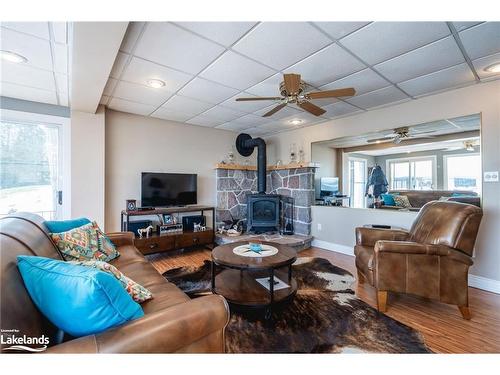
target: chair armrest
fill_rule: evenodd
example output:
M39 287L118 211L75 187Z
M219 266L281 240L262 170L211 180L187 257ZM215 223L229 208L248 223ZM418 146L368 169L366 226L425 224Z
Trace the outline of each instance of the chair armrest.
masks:
M216 295L208 295L149 314L144 317L95 335L88 336L77 339L49 348L48 353L156 353L170 353L178 351L210 334L224 329L229 321L229 309L226 301L223 297ZM221 352L223 349L223 343L221 343Z
M424 244L407 241L390 241L382 240L376 242L374 250L376 256L382 253L416 254L435 256L445 256L469 265L473 264L471 258L467 255L457 250L447 246L442 245Z
M407 239L409 234L406 230L392 229L369 228L363 227L358 227L355 229L356 233L356 244L363 246L375 246L375 243L379 240L399 241L403 241Z
M128 245L134 245L134 241L135 237L133 233L131 232L114 232L110 233L106 233L106 236L112 241L114 245L118 247Z

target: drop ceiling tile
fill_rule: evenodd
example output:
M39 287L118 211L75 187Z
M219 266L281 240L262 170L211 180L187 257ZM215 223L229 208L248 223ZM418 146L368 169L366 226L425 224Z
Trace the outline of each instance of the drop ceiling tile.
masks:
M399 86L408 93L413 96L418 96L428 94L433 92L460 86L467 83L472 83L474 80L474 76L466 63L459 65L420 77L400 83Z
M391 103L400 101L408 98L405 94L395 87L394 86L390 86L384 88L345 100L348 102L364 109L372 108Z
M257 96L262 96L266 97L273 96L280 96L280 84L283 80L283 73L277 73L257 84L245 90L247 92Z
M51 91L56 91L55 86L54 76L52 71L48 71L35 68L25 64L19 64L2 61L0 68L0 77L2 81L41 89Z
M243 116L234 120L233 121L237 123L251 127L259 126L273 121L272 119L266 118L261 117L250 114Z
M375 64L435 41L450 34L449 29L445 22L374 22L353 33L342 39L341 43L362 59L369 64Z
M67 23L65 22L51 22L52 29L53 31L54 39L55 43L68 44L67 35Z
M480 58L472 61L476 71L481 79L485 78L495 78L500 79L500 73L496 73L485 71L485 67L486 68L491 65L496 63L500 63L500 53L495 54Z
M179 95L175 95L166 102L166 103L162 105L162 108L168 109L170 110L193 115L194 116L199 114L214 106L213 104L185 97Z
M340 39L349 34L359 29L364 26L370 23L368 22L315 22L315 24L330 36L335 39Z
M220 106L216 106L204 112L203 115L204 116L225 122L230 121L236 119L245 115L246 113L227 108Z
M244 129L244 133L251 135L253 137L259 137L270 132L267 132L263 129L256 127L252 127L250 128Z
M166 85L164 86L170 91L176 91L186 84L190 80L193 78L191 75L174 70L133 56L133 58L125 69L122 76L122 80L145 85L149 79L158 79L164 81Z
M348 103L339 101L339 102L322 107L323 109L327 111L324 115L321 116L329 118L334 118L342 116L347 114L360 112L362 111Z
M117 98L112 98L109 103L108 107L114 110L135 114L146 116L153 112L156 108L155 106L133 102Z
M3 82L0 85L0 96L2 96L20 99L37 102L52 104L56 105L58 104L56 94L54 91L50 91L36 88L23 86L11 83Z
M196 33L223 45L227 47L234 43L253 27L257 23L253 22L178 22L177 24Z
M192 98L201 100L215 104L217 104L233 96L239 92L237 89L231 88L197 77L190 82L185 86L178 92L181 95Z
M303 110L301 110L294 105L290 104L285 107L268 118L273 121L274 121L287 117L301 114ZM254 112L254 115L261 116L268 112L278 104L274 104L258 111Z
M169 67L193 74L197 74L219 56L225 49L219 45L195 35L170 23L160 22L148 22L145 30L135 49L134 55L144 58Z
M174 111L164 108L160 108L151 114L151 117L159 118L161 119L180 122L184 122L189 119L193 117L193 115L180 112Z
M48 22L1 22L1 26L17 31L34 36L48 40L50 39L49 29Z
M6 28L2 28L1 45L2 50L12 51L21 55L28 59L28 61L25 65L29 65L48 70L52 70L52 58L49 41L40 39L36 37L20 33Z
M311 56L286 69L284 73L296 73L301 74L302 80L314 86L320 86L338 79L367 67L339 46L335 44L325 48Z
M103 95L111 96L118 82L118 80L111 78L109 78L107 82L103 91Z
M243 90L260 82L269 77L275 72L271 69L264 66L244 57L231 51L227 51L209 67L200 74L201 77L220 83L227 86Z
M280 70L297 62L325 46L332 41L314 27L304 22L265 22L260 24L256 27L236 44L232 49L263 63L275 69Z
M54 71L60 73L64 74L68 74L68 50L67 45L63 44L53 43L52 46L54 54Z
M123 81L119 81L116 86L113 96L119 98L127 100L134 102L146 104L153 105L157 107L164 103L167 99L173 95L173 92L168 90L164 87L158 89Z
M396 83L404 81L423 75L465 62L464 58L453 37L450 36L409 52L374 66L374 68L384 75L388 79Z
M296 128L300 128L297 126L293 126L289 124L284 124L280 122L276 121L274 121L269 123L258 126L259 129L266 133L273 132L281 131Z
M240 93L219 104L222 106L247 113L252 113L263 108L267 107L273 101L243 101L237 102L235 98L248 97L257 97L257 96L250 94L246 92L240 92Z
M217 129L228 130L238 132L248 128L248 126L247 124L243 124L232 121L224 123L221 125L216 126Z
M186 122L186 123L194 125L209 127L214 127L223 123L223 121L214 119L210 117L202 115L199 115L187 121Z
M120 46L120 50L126 53L131 53L135 44L138 39L143 28L146 22L129 22L125 36Z
M131 55L122 52L118 52L113 66L110 75L110 77L118 79L122 73L130 56Z
M63 74L57 73L55 73L55 77L56 87L57 92L62 93L67 93L69 92L68 87L68 76Z
M348 76L328 84L320 87L320 91L329 90L352 87L356 90L356 96L385 87L391 84L383 78L372 70L370 69L366 69Z
M452 22L452 23L457 31L459 32L476 25L482 23L477 21L475 22Z
M307 112L301 112L301 113L290 116L277 120L279 123L293 127L300 127L314 124L325 121L326 119L320 116L316 116L311 114ZM296 125L291 124L290 122L294 120L298 120L302 121L300 124Z
M467 53L471 59L475 59L500 52L500 22L486 22L470 28L458 34L464 46Z

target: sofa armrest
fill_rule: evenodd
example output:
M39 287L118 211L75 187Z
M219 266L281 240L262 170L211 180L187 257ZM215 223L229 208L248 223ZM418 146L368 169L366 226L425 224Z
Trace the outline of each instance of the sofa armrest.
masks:
M128 245L134 245L134 240L135 238L134 233L130 232L114 232L110 233L106 233L106 236L112 241L114 245L118 247Z
M407 239L409 235L408 231L396 229L384 229L376 228L358 227L355 229L356 235L356 244L363 246L375 246L375 243L380 240L399 241L403 241Z
M382 240L376 242L374 250L376 258L380 253L418 254L436 256L445 256L469 265L473 264L471 258L467 255L457 250L447 246L442 245L424 244L407 241L390 241Z
M88 336L77 339L49 348L48 353L170 353L175 352L215 332L224 330L229 320L229 309L226 301L223 297L216 295L208 295L149 314L144 317L95 335ZM221 342L220 351L224 351L224 343Z

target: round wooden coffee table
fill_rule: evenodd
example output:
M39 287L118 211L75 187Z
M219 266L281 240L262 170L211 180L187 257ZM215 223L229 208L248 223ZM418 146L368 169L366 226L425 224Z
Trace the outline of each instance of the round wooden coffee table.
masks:
M264 308L266 312L266 319L270 318L273 306L279 303L291 300L297 292L297 283L292 274L292 265L297 257L297 252L290 247L270 242L260 242L264 245L269 245L279 249L275 255L260 257L250 257L234 254L233 249L239 246L248 244L248 242L237 242L216 247L212 250L211 288L213 293L224 296L229 303L240 307L257 308ZM278 278L290 287L274 290ZM260 284L256 279L264 279L269 284L269 289ZM217 274L217 268L222 270Z

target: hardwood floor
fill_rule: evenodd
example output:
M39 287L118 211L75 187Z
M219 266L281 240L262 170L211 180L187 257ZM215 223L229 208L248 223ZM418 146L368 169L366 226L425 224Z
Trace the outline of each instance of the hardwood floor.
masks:
M387 305L387 315L417 330L423 334L426 344L436 353L500 353L500 295L469 287L469 296L472 319L468 321L462 318L457 307L413 296L389 293ZM210 250L201 249L170 255L159 254L148 256L148 258L159 272L164 272L169 269L190 265L201 265L204 260L210 259ZM356 270L353 257L317 248L311 248L298 253L302 257L320 257L328 259L334 264L348 270L356 276ZM356 283L354 287L357 295L364 301L376 308L376 291L367 284L360 284Z

